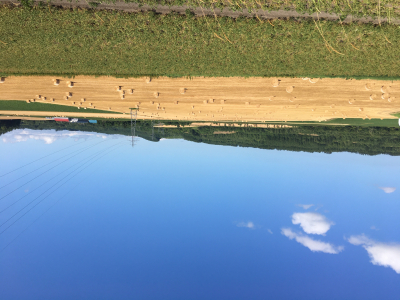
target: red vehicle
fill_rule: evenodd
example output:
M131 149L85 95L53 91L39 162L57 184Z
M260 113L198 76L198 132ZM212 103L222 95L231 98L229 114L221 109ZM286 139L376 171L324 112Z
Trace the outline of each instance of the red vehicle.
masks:
M55 116L54 121L61 122L69 122L69 118L60 117L56 117Z

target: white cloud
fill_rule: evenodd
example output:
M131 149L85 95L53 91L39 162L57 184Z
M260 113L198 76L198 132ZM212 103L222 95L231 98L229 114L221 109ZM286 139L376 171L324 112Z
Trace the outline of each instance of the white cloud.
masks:
M315 205L311 204L298 204L299 207L301 207L306 210Z
M382 190L386 193L392 193L397 189L394 187L377 187Z
M334 223L330 221L324 216L318 213L308 212L306 213L294 213L292 216L292 223L296 225L299 224L306 233L310 234L314 234L325 235L325 234L330 228Z
M58 140L69 138L73 138L74 140L78 140L82 139L86 140L92 137L99 137L104 139L110 136L106 134L101 134L93 132L67 131L69 130L56 131L52 129L50 130L43 130L21 129L17 129L6 133L2 135L2 139L4 143L11 143L24 142L30 140L41 140L45 142L45 144L51 144ZM120 137L118 134L112 137Z
M356 236L352 236L347 239L351 244L356 245L361 245L368 253L372 264L392 268L396 273L400 274L400 244L381 243L370 239L363 234Z
M294 232L289 228L282 228L281 233L290 239L294 239L299 243L308 248L312 251L315 252L322 252L332 254L337 254L343 250L345 248L342 246L336 246L329 243L323 242L319 240L315 240L308 236L300 233L296 233Z
M273 234L273 232L269 229L267 229L270 234Z
M253 222L249 221L250 222L239 222L237 225L237 227L243 227L251 229L255 229L255 226Z

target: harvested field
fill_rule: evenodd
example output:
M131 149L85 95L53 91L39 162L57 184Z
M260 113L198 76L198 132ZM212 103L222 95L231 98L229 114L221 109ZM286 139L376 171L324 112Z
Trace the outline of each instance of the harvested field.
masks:
M52 103L71 106L71 100L64 100L65 93L70 91L73 95L70 99L86 99L78 104L82 109L92 107L102 110L110 110L123 113L118 115L100 114L84 114L92 117L129 118L130 108L138 107L138 119L206 121L236 121L240 122L271 121L320 121L339 118L368 118L381 119L395 118L392 114L400 111L400 81L321 79L314 83L298 78L208 78L196 77L191 79L181 78L152 78L148 84L144 78L121 79L109 77L100 77L78 76L74 78L74 85L71 89L65 83L67 79L60 78L60 86L55 86L50 76L37 77L7 77L4 83L0 85L0 100L20 100L25 102L39 95L55 99ZM47 112L35 112L0 111L0 114L18 114L34 116L50 114ZM382 95L382 89L389 93L391 101L384 97L370 98L371 93ZM126 93L125 99L121 99L120 92L114 88L120 85L122 91L134 90L134 94ZM154 102L154 91L158 91L157 106ZM279 79L279 86L275 87L270 83ZM178 92L183 85L186 90L184 95ZM291 93L286 92L287 87L295 87ZM72 115L61 111L59 115ZM371 90L365 89L366 84Z

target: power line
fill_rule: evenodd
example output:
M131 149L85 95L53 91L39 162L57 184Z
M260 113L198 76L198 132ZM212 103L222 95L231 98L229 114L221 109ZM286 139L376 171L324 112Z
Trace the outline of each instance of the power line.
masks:
M58 176L64 174L60 172L49 180L44 183L33 190L29 193L25 195L8 206L2 210L1 209L0 214L7 210L9 208L23 199L28 196L33 192L37 190L41 187L43 186L54 179ZM78 164L79 164L87 159L85 158L80 161L74 164L70 167L65 170L64 171L64 172L72 168Z
M11 184L16 181L17 181L26 176L51 164L61 159L65 158L65 156L56 159L51 162L44 165L24 175L23 175L16 179L0 187L0 189L1 189ZM66 155L67 156L73 155L73 154L82 150L83 149L79 149ZM96 145L98 145L96 144L91 146L83 150L83 151ZM98 144L103 142L105 141L102 141L98 143Z
M22 231L12 240L4 247L0 250L0 254L1 253L7 248L17 239L28 229L35 223L45 214L52 208L69 194L78 186L83 182L77 182L79 183L75 185L74 188L72 188L60 198L52 205L40 215L29 225ZM115 150L115 149L112 150L102 156L91 163L92 164L100 159L109 153Z
M7 230L14 224L29 212L38 205L46 199L52 194L74 177L73 175L72 177L68 179L64 182L61 185L51 192L41 200L34 205L29 209L13 222L7 226L4 230L0 232L0 235L4 233ZM0 227L1 227L23 210L32 203L43 195L53 187L56 185L53 185L52 187L48 189L30 202L17 212L1 224ZM64 179L77 170L85 165L86 164L84 164L74 170L57 182L57 184L64 180ZM109 149L116 146L117 145L112 145ZM91 158L92 159L95 157Z
M65 160L49 169L32 179L19 186L19 187L10 192L1 198L0 199L1 200L2 200L6 197L14 192L23 186L31 182L49 171L60 165L66 161L67 161L72 158L69 158ZM78 153L79 154L105 141L101 141L101 142L94 145L85 149Z
M87 141L83 141L83 142L67 147L52 153L52 154L47 155L33 161L17 168L6 173L2 175L0 175L0 178L5 176L13 172L22 168L38 161L45 158L55 154L62 151L66 150L72 147L74 147L83 143Z

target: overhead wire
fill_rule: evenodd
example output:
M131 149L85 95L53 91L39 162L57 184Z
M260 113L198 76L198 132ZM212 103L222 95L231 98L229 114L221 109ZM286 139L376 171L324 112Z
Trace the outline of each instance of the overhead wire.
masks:
M5 229L0 232L0 235L4 233L7 230L14 224L34 208L46 199L56 191L62 186L66 184L69 180L70 180L75 177L73 175L72 177L68 179L55 189L42 199L39 201L29 209L13 222L6 227ZM47 192L55 186L54 184L53 186L48 189L30 202L18 211L15 213L1 224L0 223L0 228L2 227L13 218L36 200L38 199ZM71 174L73 173L80 168L82 168L85 164L89 163L87 162L69 173L67 175L57 182L57 184L61 182ZM99 151L100 154L98 154L94 157L93 157L89 160L92 160L103 152L104 151ZM109 149L116 146L120 144L120 143L107 148Z
M7 194L0 198L0 200L2 200L17 190L29 183L33 181L44 174L60 165L66 161L67 161L72 158L69 158L65 160L49 169L32 179L26 182L13 190ZM94 145L85 149L78 153L79 154L105 141L101 141L101 142Z
M76 190L74 189L82 183L83 182L79 182L73 187L75 188L72 188L54 203L46 210L40 215L30 224L24 229L13 239L4 247L0 250L0 254L1 253L7 248L17 239L28 229L35 223L45 214L58 203L74 190ZM98 158L89 165L90 166L91 165L116 149L114 149L106 153L102 156ZM82 171L79 171L78 175Z
M63 151L64 151L72 147L74 147L83 143L87 141L83 141L81 142L73 145L62 149L47 155L35 160L31 162L21 166L15 169L1 175L0 174L0 178L10 174L20 169L36 162L43 159L60 152Z
M26 194L11 204L4 208L0 211L0 215L2 213L23 199L28 196L32 193L48 183L49 182L53 180L57 177L63 174L63 173L60 172L39 186L34 189L35 190L30 191L30 193ZM72 168L78 164L79 164L87 159L88 158L85 158L81 160L74 164L70 167L62 171L64 172Z
M28 175L33 173L61 159L65 158L65 156L64 156L56 159L51 162L48 163L26 174L21 176L14 180L0 187L0 189L1 189L19 180L24 177L28 176ZM83 151L84 151L97 145L97 144L91 146L90 146L83 150L81 149L79 149L68 154L66 156L68 156L72 155L77 152L81 153ZM99 144L105 141L102 141L98 143ZM82 151L80 152L78 151Z

